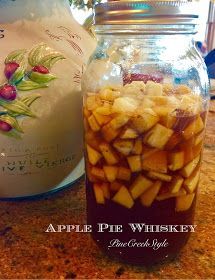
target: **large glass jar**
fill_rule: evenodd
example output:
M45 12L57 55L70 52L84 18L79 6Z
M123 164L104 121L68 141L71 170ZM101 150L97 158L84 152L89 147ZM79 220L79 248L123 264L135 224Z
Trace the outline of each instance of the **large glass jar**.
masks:
M84 172L82 145L82 129L81 112L82 100L80 92L80 79L86 63L95 46L95 42L81 26L73 19L68 0L62 0L1 0L0 5L0 48L1 52L0 67L0 198L12 198L36 195L59 189L77 180Z
M97 48L91 58L82 82L84 97L83 109L85 130L87 210L88 223L93 225L93 237L97 244L110 255L116 256L123 260L136 263L151 263L175 256L186 243L191 231L195 231L195 226L189 227L193 222L199 178L208 101L208 79L205 65L193 43L193 36L196 32L196 20L198 16L190 12L190 4L185 1L150 1L126 2L116 1L98 5L95 10L95 19L98 42ZM117 230L107 225L122 225Z

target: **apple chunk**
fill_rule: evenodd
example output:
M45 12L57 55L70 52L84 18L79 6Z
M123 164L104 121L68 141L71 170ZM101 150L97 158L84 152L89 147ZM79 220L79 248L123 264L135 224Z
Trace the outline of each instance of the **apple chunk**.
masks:
M126 124L129 120L129 116L128 116L125 114L119 114L119 115L112 119L110 123L110 124L114 130L116 130L120 128Z
M193 172L191 176L184 181L184 186L189 193L193 193L197 187L199 180L200 174L200 170L199 168Z
M179 191L181 188L183 184L184 180L181 176L175 176L172 180L170 184L169 189L171 193L175 193L179 192Z
M133 207L134 203L134 202L128 190L125 186L121 186L121 188L119 190L112 199L115 202L129 209Z
M170 164L169 167L170 170L175 171L181 169L184 165L184 152L182 151L178 151L180 152L175 152L171 153L168 155L168 159Z
M101 186L101 188L103 192L103 194L106 199L110 199L110 195L109 184L107 183L102 183Z
M165 127L159 124L156 124L145 136L144 138L144 142L152 147L160 149L163 149L166 144L172 135L173 134L173 130Z
M100 204L105 204L105 199L103 191L99 184L94 184L93 186L95 198L97 203Z
M178 196L176 199L176 210L177 212L184 211L188 210L191 206L195 196L195 193L191 194L189 194L181 196Z
M120 167L118 168L117 179L121 180L128 181L131 179L131 173L130 169L129 169L125 167Z
M139 114L131 119L132 124L135 129L140 133L146 132L147 131L155 125L159 120L159 118L155 112L150 108L143 108L145 109L141 110L140 114Z
M123 139L134 139L138 137L138 133L133 129L131 128L127 128L121 133L120 138Z
M114 139L116 138L120 131L118 130L113 129L110 123L109 123L105 125L104 125L101 130L103 138L108 142L110 142Z
M97 151L91 147L89 146L91 145L87 145L87 153L89 162L93 165L96 165L98 161L102 158L102 155Z
M129 189L134 200L135 199L136 199L149 188L153 185L153 182L147 178L141 175L139 175L135 180L131 186L130 185L130 189Z
M103 166L103 171L104 169L105 176L109 182L114 182L116 180L118 171L118 167L114 166L109 166L105 165L107 166Z
M187 126L183 132L183 136L186 140L199 133L204 129L204 124L201 117L199 115L192 123Z
M114 151L109 144L105 143L101 143L99 146L99 148L108 165L112 165L117 164L119 160L118 157Z
M136 156L131 156L127 157L127 160L130 168L132 172L138 172L142 170L141 157L140 155L134 155Z
M156 200L160 201L172 198L186 195L186 190L182 188L176 193L166 192L167 193L159 194L156 198Z
M131 152L133 148L133 142L130 140L124 140L118 139L114 141L113 145L116 150L122 154L126 156L128 156Z
M170 182L172 180L172 176L165 174L152 171L151 170L148 174L148 176L152 179L159 180L167 182Z
M144 153L142 157L142 168L143 170L160 172L161 173L166 173L167 171L168 162L167 161L167 152L165 151L152 151L151 155L147 155L147 158Z
M91 175L92 175L100 181L106 181L105 173L104 173L103 169L93 166L91 169Z
M91 128L94 132L96 132L100 130L100 127L95 117L93 116L95 115L91 115L88 119L88 122Z
M160 181L156 181L153 185L140 196L140 200L143 206L148 207L150 207L157 195L158 194L162 184Z
M100 114L96 112L93 112L93 114L98 124L101 126L111 121L111 117Z
M193 172L197 166L200 160L200 155L195 158L189 163L181 170L181 175L184 177L188 178Z
M137 138L134 143L132 150L132 153L138 155L140 155L141 154L143 149L142 140L141 138Z

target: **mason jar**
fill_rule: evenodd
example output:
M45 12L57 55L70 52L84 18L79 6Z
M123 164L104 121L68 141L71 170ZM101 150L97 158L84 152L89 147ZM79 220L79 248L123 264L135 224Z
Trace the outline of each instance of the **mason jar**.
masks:
M197 14L189 1L112 1L95 6L95 29L98 40L97 48L91 57L82 81L86 172L87 210L88 223L93 225L92 237L100 247L108 254L129 262L148 264L175 257L188 240L191 232L195 231L194 216L199 179L208 102L208 79L205 65L194 45L193 35L197 32ZM109 225L120 225L114 228Z

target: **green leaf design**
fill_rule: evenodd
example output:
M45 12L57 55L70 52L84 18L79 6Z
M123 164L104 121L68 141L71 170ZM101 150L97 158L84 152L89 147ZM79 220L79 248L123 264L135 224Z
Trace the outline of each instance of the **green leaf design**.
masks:
M14 73L10 79L9 82L11 84L16 84L20 82L23 78L25 74L25 68L22 66L20 66Z
M14 62L21 63L25 58L25 54L26 56L27 50L25 49L19 49L21 50L17 50L12 52L7 56L5 60L5 64L9 63L10 62Z
M51 74L43 74L36 72L32 72L29 77L31 80L39 84L42 84L47 83L57 78L55 75Z
M44 66L48 68L49 69L57 62L60 60L65 59L65 58L62 54L58 53L54 52L56 53L53 53L49 54L42 58L39 62L39 64Z
M28 80L24 80L22 81L17 85L17 89L22 91L26 91L42 88L47 88L48 86L48 85L40 83L40 84L33 81Z
M48 47L45 43L41 43L37 45L30 51L28 58L28 61L29 63L32 67L38 65L39 65L40 60L44 57L44 53Z
M17 130L19 132L23 133L23 131L18 122L19 121L15 120L17 119L9 115L2 115L4 116L0 116L0 120L1 120L8 123L10 125L11 125L12 128Z
M7 102L0 99L0 106L1 106L6 109L7 109L8 113L14 116L19 116L23 115L31 117L36 117L35 114L33 114L28 106L20 100L13 101L11 102Z
M25 97L21 98L20 102L21 101L22 102L29 107L31 106L33 102L34 102L42 96L39 94L35 94L33 95L29 95Z

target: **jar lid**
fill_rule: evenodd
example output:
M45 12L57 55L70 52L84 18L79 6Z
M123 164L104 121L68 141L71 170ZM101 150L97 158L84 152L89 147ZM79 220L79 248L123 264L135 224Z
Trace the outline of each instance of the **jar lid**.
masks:
M170 25L178 24L182 25L191 24L197 25L198 14L196 11L194 3L190 0L169 0L157 1L153 0L149 1L145 0L126 1L122 0L120 1L110 1L105 3L101 3L95 6L94 15L94 23L97 25L126 25L130 24L163 25Z

